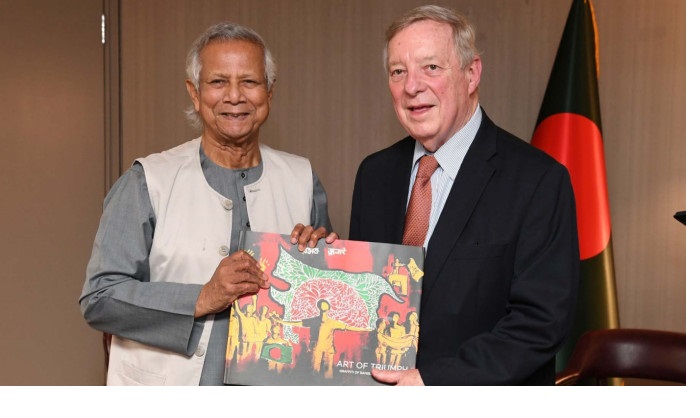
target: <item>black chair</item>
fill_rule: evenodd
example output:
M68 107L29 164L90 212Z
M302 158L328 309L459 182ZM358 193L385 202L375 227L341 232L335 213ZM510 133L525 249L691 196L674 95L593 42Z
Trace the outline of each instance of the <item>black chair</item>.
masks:
M606 329L586 332L578 341L565 369L556 375L556 385L575 385L585 379L591 379L599 385L605 385L613 378L628 378L645 379L678 383L685 385L686 381L686 334L682 333L644 329Z

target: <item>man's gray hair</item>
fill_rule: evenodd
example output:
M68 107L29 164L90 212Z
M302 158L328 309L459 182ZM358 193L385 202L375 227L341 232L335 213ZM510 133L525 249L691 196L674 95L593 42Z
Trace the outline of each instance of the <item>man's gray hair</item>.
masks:
M427 5L414 8L396 20L390 25L385 34L385 41L383 53L383 61L385 69L388 74L388 45L397 33L414 23L424 20L431 20L440 23L448 24L452 29L454 46L460 62L461 69L464 69L471 64L475 56L479 54L476 45L476 28L462 15L451 9L434 5Z
M188 53L186 61L186 71L187 77L194 86L197 92L199 92L200 86L200 73L202 68L201 57L202 50L209 44L214 42L231 41L239 40L250 42L260 47L263 51L265 59L264 66L267 89L268 93L272 88L276 79L276 65L272 55L261 36L252 29L230 22L221 22L210 27L194 41ZM198 130L202 129L202 121L198 112L194 109L194 105L190 105L190 107L185 111L187 118L192 126Z

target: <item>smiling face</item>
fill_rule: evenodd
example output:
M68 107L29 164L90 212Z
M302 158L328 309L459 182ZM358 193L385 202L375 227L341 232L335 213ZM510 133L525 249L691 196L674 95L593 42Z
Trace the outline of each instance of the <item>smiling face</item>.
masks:
M397 33L388 43L388 53L389 85L396 113L400 122L410 135L421 143L427 150L434 152L467 123L474 112L478 101L478 88L481 71L481 62L478 56L465 68L461 68L454 44L451 26L428 19L413 23Z
M199 114L203 122L203 141L214 141L220 144L231 144L240 145L256 142L260 128L268 116L272 98L272 89L268 92L265 78L264 55L261 47L248 41L235 40L209 43L200 53L201 65L199 90L188 80L187 87L195 109Z

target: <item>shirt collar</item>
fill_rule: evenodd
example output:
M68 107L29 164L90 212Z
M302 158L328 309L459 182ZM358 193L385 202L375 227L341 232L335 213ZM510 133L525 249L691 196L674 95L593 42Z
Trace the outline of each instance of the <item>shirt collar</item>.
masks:
M441 146L434 154L442 170L453 180L455 179L463 160L471 145L481 124L482 118L482 111L479 104L474 113L465 126L461 128L458 132ZM423 148L420 142L416 141L414 150L413 161L413 167L424 154L431 154Z

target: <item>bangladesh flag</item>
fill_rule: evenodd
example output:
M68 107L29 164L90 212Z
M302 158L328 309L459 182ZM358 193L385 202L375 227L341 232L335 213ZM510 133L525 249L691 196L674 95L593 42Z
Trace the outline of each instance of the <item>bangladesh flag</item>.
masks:
M564 30L544 97L531 143L549 154L567 167L571 177L575 193L581 264L580 289L574 326L567 342L557 356L557 371L563 369L579 337L588 330L617 328L619 324L613 258L611 230L602 130L598 91L598 58L597 33L593 7L591 0L574 0Z
M272 344L265 343L262 348L260 357L266 360L270 360L281 363L286 364L292 364L292 347L288 345L277 343L270 343Z

